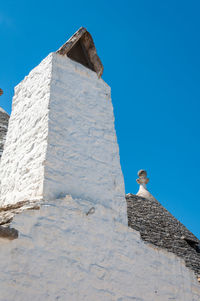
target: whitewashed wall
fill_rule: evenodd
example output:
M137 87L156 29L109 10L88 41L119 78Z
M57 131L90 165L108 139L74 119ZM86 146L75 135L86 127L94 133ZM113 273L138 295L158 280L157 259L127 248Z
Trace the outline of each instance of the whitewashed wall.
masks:
M15 217L12 225L21 232L19 238L13 241L0 241L0 301L25 301L29 300L38 301L56 301L127 301L131 300L142 301L167 301L171 300L182 301L200 301L200 287L193 273L185 266L183 261L171 253L166 252L144 243L140 238L139 233L117 222L111 221L109 210L98 204L94 206L93 202L67 197L66 199L53 201L49 203L43 203L41 210L37 211L27 211ZM85 215L93 205L96 209L93 214Z
M0 170L1 188L1 194L0 205L12 204L29 199L39 199L43 197L48 200L68 193L75 197L86 197L105 206L113 209L113 215L127 225L126 206L124 184L119 158L119 151L114 126L113 109L110 96L110 87L92 71L66 57L53 53L40 63L15 89L15 95L13 99L13 106L4 153L2 157Z
M15 203L22 200L45 197L46 202L42 202L40 211L26 211L16 216L12 225L19 231L20 237L12 242L1 239L0 258L0 301L52 300L88 301L93 300L118 301L134 300L141 301L166 301L170 300L185 301L200 301L200 287L192 271L185 267L184 262L174 255L145 244L140 238L139 233L127 227L127 217L124 190L124 183L119 160L118 147L114 127L113 109L110 99L110 88L91 71L65 57L61 57L57 54L51 54L37 67L29 75L16 89L5 149L2 158L0 171L1 181L1 205ZM66 193L73 195L61 199L55 198Z
M118 147L114 125L113 109L110 94L110 87L92 71L64 56L57 54L53 54L53 62L49 110L49 120L48 145L45 166L45 172L44 193L45 199L55 198L61 195L70 194L74 197L80 197L90 199L95 203L102 203L105 207L113 208L113 214L123 222L127 224L127 215L125 196L124 182L120 164Z
M1 159L0 172L1 187L0 200L0 206L17 203L17 202L27 200L41 198L43 194L44 163L47 145L48 123L48 111L51 75L52 63L51 65L52 55L50 55L42 61L39 66L33 69L30 73L15 89L15 94L13 98L12 111L9 123L4 151Z

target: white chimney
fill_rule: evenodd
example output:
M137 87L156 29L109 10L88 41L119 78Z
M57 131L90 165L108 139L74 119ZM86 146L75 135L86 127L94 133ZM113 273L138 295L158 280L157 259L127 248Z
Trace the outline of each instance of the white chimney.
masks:
M15 93L6 142L1 162L0 174L1 184L1 195L0 206L17 203L23 201L44 199L45 200L55 199L69 194L75 197L88 199L94 202L113 209L115 218L127 224L126 203L125 199L124 182L119 159L119 152L114 125L114 119L110 93L110 88L100 77L103 71L103 67L96 53L93 41L90 34L82 27L74 36L55 53L49 54L15 89Z

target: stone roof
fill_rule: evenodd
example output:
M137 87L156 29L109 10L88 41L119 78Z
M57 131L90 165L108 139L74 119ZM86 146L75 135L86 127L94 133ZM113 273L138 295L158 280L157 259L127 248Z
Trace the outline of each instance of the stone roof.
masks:
M7 131L9 118L9 116L0 106L0 158L1 158L3 150L4 145L6 138Z
M71 38L56 51L58 53L61 55L65 55L88 68L97 73L98 77L101 77L103 72L103 66L100 59L97 54L95 45L92 38L91 34L83 27L82 27L74 33L74 34Z
M150 243L158 247L165 249L170 252L172 252L185 260L186 266L193 270L197 275L200 275L200 240L192 233L179 221L168 211L146 190L143 185L144 181L144 176L141 182L141 179L139 184L143 183L142 184L137 195L131 194L126 195L127 204L128 222L128 226L140 232L141 238L145 241Z

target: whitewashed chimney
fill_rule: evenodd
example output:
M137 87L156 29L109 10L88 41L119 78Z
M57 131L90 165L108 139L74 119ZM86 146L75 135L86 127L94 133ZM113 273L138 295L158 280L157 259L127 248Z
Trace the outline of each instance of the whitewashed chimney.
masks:
M115 218L123 223L127 223L127 217L123 175L120 167L119 152L114 125L114 119L110 93L110 88L101 78L103 67L97 53L91 35L82 27L57 52L49 54L15 89L11 114L6 143L2 157L0 170L1 188L1 195L0 206L31 200L46 200L55 199L69 194L75 197L89 199L113 210Z

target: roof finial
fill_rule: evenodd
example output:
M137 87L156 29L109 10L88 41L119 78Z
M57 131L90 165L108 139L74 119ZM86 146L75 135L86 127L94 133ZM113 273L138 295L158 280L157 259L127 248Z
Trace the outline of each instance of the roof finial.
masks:
M147 178L147 174L146 170L141 169L141 170L138 171L138 177L140 178L136 179L136 180L139 185L140 185L139 190L137 194L137 195L148 199L152 199L153 196L151 195L147 189L146 185L149 181L149 178Z
M146 185L149 181L148 177L147 179L147 174L146 170L141 169L141 170L138 171L138 177L140 178L136 179L136 180L138 184L142 185L144 189L148 189L146 187Z

